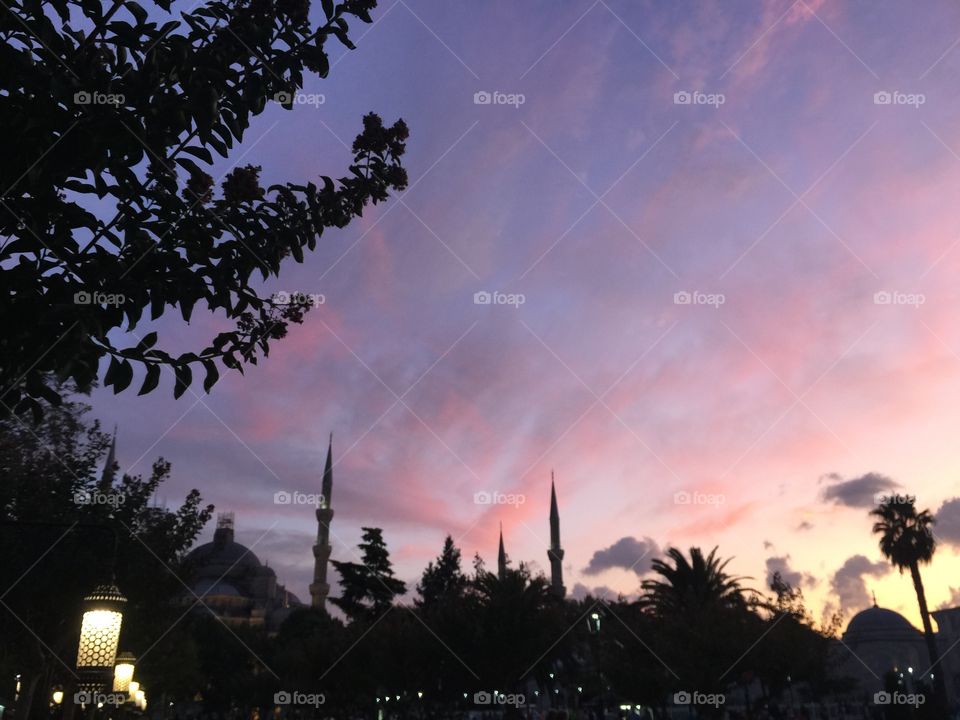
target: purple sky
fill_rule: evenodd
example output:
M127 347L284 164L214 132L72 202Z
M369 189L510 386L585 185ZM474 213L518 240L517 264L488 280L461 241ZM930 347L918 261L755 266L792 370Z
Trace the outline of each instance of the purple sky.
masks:
M334 558L351 559L363 525L382 526L401 578L413 583L451 532L468 558L477 550L492 563L501 520L509 555L547 568L549 470L556 469L568 589L578 583L632 594L658 547L718 544L734 570L761 588L769 571L783 569L821 607L861 608L874 588L882 604L916 615L910 582L881 566L865 508L879 491L908 490L933 511L957 494L960 329L957 325L960 151L960 7L950 2L721 1L465 2L385 0L374 14L375 25L354 28L358 51L335 55L330 79L306 84L324 102L269 109L252 126L239 154L216 168L220 176L236 163L262 165L264 182L342 175L364 112L407 120L409 188L342 231L328 233L302 266L291 262L270 289L321 293L326 302L245 377L229 372L212 393L172 398L172 377L150 398L96 393L96 415L121 425L118 459L126 472L145 472L158 454L172 461L174 476L159 498L174 504L191 486L237 517L238 535L305 599L315 522L310 507L274 505L275 491L318 492L328 432L335 432ZM959 570L960 510L948 504L940 514L941 549L927 579L933 606L958 595L948 581ZM198 349L216 331L217 319L197 313L189 329L176 320L160 323L162 345ZM518 506L476 504L478 490L524 495ZM474 303L480 291L522 295L522 305ZM523 104L475 104L477 92L500 93Z

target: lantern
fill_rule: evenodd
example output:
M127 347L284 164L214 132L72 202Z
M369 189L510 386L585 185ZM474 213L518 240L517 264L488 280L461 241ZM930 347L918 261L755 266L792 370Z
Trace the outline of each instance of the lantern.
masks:
M141 689L137 689L134 694L134 700L136 705L141 711L145 711L146 707L146 702L145 691Z
M55 705L60 705L63 700L63 694L64 696L63 690L58 688L53 691L52 696L52 700Z
M99 586L83 600L85 608L83 615L77 661L77 669L93 678L108 678L114 668L122 620L122 609L127 600L113 583Z
M113 691L125 693L129 691L130 686L134 673L136 658L130 653L125 653L118 654L114 668Z

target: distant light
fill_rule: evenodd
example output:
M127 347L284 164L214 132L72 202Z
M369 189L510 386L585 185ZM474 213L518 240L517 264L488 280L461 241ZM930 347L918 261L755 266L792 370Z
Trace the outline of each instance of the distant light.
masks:
M52 699L54 704L59 705L62 703L63 697L64 694L62 690L55 690L52 695Z
M418 698L422 698L424 693L422 692L424 691L419 691L417 692Z
M136 658L131 653L121 653L116 658L116 664L114 668L113 692L127 692L134 674Z
M913 669L912 667L908 667L908 672L912 674L913 673Z
M580 692L581 694L583 689L582 686L578 686L577 690L578 690L579 694Z

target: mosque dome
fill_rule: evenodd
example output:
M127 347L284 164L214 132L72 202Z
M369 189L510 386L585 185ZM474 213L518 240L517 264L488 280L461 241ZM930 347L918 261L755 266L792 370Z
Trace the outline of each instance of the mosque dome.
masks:
M247 547L234 541L232 517L225 517L220 520L212 541L198 546L186 555L184 562L196 580L210 579L219 580L236 580L261 570L273 572L263 566L257 556Z
M875 605L856 614L850 621L843 637L845 641L859 642L875 640L889 641L894 640L915 640L923 636L903 615L889 609L879 607Z

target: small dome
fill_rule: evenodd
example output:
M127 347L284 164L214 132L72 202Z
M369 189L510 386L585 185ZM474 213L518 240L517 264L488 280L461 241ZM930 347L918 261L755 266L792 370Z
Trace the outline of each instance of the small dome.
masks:
M227 596L232 597L242 597L242 595L236 587L228 583L208 579L204 579L196 583L193 588L193 592L198 596L202 598L223 597Z
M914 640L922 637L921 633L903 616L896 612L888 609L873 606L858 613L851 619L843 637L845 641L894 640Z

